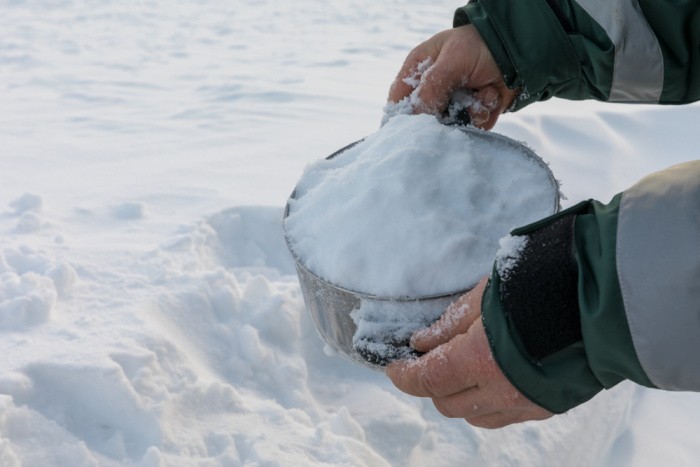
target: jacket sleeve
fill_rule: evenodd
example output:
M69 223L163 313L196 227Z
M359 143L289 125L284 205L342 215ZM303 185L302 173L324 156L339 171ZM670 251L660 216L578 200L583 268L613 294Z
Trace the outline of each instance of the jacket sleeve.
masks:
M513 231L512 236L525 236L524 249L509 253L508 261L497 260L482 302L482 317L495 359L510 381L529 399L554 413L561 413L589 399L601 390L628 379L646 386L670 390L700 391L700 161L692 161L648 176L605 204L595 201L586 201L536 223Z
M555 96L570 99L594 99L613 102L679 104L700 100L700 1L692 0L472 0L469 4L457 10L453 25L473 24L484 39L500 67L509 86L521 90L512 110L516 110L534 102Z

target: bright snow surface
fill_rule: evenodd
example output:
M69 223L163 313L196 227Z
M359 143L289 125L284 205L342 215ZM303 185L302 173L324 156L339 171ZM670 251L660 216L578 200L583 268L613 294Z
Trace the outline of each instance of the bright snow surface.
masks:
M294 271L280 234L282 207L304 166L378 129L387 89L410 47L449 25L456 3L405 1L218 1L0 0L0 154L2 165L0 191L0 466L162 465L514 465L696 465L700 395L652 392L625 383L566 415L496 431L476 429L438 414L429 402L400 394L382 375L327 355L304 309ZM552 101L503 118L495 130L527 143L549 163L571 203L590 197L605 200L649 172L696 157L699 107L630 107Z
M420 297L445 295L472 287L491 270L499 239L515 227L528 224L554 213L557 203L557 188L546 168L518 146L495 140L477 139L483 135L495 135L481 131L470 133L442 124L433 115L395 115L377 132L329 160L323 159L308 166L296 187L284 225L286 237L297 258L310 271L322 279L346 289L384 297Z

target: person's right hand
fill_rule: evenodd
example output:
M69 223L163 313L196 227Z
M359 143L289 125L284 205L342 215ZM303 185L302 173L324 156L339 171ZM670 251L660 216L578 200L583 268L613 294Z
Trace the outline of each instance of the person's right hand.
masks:
M474 96L482 105L468 110L474 126L490 130L495 124L499 116L508 109L516 97L517 91L507 87L501 72L488 48L472 24L440 32L410 52L390 89L389 102L398 102L408 96L416 89L418 101L414 108L418 113L442 114L447 108L450 98L456 89L466 88L475 92ZM431 66L421 74L419 65L430 59ZM417 89L412 82L417 78L421 79Z

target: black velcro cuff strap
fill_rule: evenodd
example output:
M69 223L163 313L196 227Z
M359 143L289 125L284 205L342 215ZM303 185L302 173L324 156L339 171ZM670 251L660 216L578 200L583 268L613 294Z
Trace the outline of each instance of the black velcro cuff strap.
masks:
M527 237L526 243L510 266L508 273L502 275L499 291L504 314L511 327L517 334L523 349L533 361L537 362L581 340L582 336L578 300L578 271L573 249L573 243L575 212L562 212L550 219L550 223L538 223L534 230L527 232L527 227L514 232Z

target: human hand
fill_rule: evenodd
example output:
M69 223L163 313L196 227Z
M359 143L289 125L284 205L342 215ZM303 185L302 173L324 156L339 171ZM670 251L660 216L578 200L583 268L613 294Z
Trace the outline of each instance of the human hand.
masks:
M396 361L387 366L386 373L395 385L402 391L415 396L432 398L434 405L442 415L452 418L463 418L472 425L484 428L500 428L510 424L533 420L541 420L551 417L552 413L538 406L522 395L506 378L493 358L481 318L481 300L487 281L485 277L475 288L450 305L440 319L430 327L416 332L412 337L411 344L415 349L427 353L418 359Z
M468 25L441 32L421 44L410 52L390 89L389 102L398 102L407 97L416 89L418 99L413 109L419 113L428 113L438 115L444 113L454 92L459 89L469 89L474 91L473 98L482 104L468 108L473 125L487 130L493 128L499 116L509 108L516 96L516 90L509 89L504 82L502 74L491 53L473 25ZM425 64L427 59L431 65L423 72L420 64ZM421 80L416 88L417 79Z

